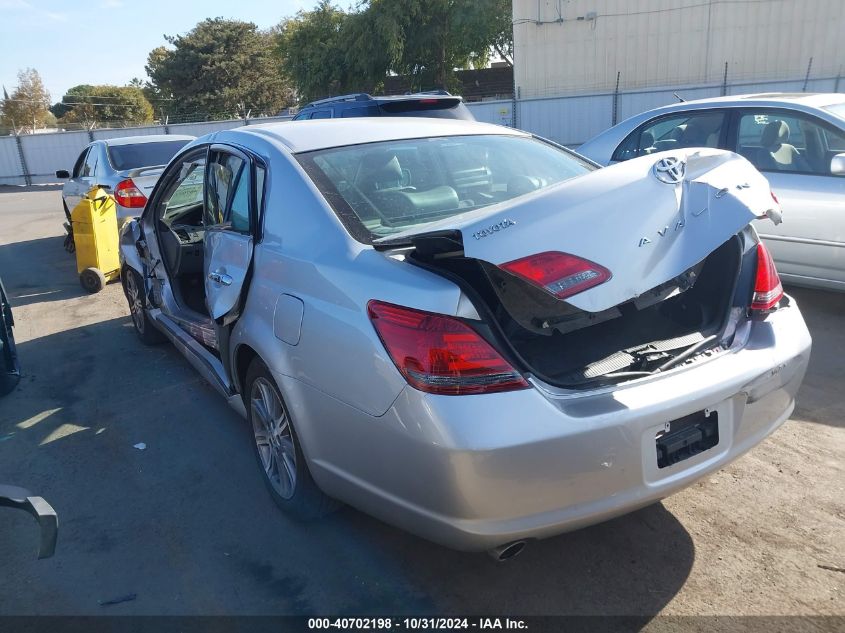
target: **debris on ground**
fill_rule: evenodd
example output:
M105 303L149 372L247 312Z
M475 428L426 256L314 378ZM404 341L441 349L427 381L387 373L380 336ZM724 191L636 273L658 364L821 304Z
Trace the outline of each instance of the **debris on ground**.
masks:
M137 593L131 593L126 595L103 601L104 600L98 601L100 606L106 606L118 604L135 600L137 597Z

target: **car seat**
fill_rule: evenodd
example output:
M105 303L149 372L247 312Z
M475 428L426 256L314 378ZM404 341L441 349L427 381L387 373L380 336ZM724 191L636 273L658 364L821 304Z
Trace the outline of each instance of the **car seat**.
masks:
M806 161L795 147L789 143L790 129L787 123L781 120L773 120L768 123L762 132L760 141L761 147L757 154L756 166L761 169L799 171L807 171L809 167Z

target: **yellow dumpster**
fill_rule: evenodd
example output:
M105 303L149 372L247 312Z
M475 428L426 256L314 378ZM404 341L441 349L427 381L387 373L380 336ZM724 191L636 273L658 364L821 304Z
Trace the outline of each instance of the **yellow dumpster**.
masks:
M119 277L119 244L115 200L100 187L93 187L71 211L71 218L79 278L83 288L90 293L99 292L107 282Z

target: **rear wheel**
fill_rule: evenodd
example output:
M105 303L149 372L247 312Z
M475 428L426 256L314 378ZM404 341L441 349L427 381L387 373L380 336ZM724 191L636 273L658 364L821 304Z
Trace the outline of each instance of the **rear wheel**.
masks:
M75 253L75 243L73 237L72 222L70 212L64 199L62 202L64 212L66 217L66 221L65 225L67 233L64 240L64 247L67 252L71 253Z
M255 454L266 485L277 505L287 513L302 518L314 518L330 513L338 504L323 493L312 479L290 416L273 377L262 361L255 359L248 369L245 384L246 402L249 420L254 438Z
M122 272L121 278L136 333L144 344L153 345L164 341L165 337L151 322L146 310L142 283L140 275L130 267L125 267Z
M11 323L11 308L6 303L2 288L0 286L0 396L10 393L16 386L20 378L16 361L16 350L13 329Z

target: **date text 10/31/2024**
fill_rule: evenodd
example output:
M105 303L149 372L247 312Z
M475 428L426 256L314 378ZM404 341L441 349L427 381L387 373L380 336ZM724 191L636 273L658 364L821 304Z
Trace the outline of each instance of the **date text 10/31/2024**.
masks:
M525 621L518 619L493 617L471 618L410 617L404 618L374 617L376 618L357 617L353 618L308 618L308 630L351 630L355 631L368 630L446 630L450 629L461 630L523 630L528 628Z

